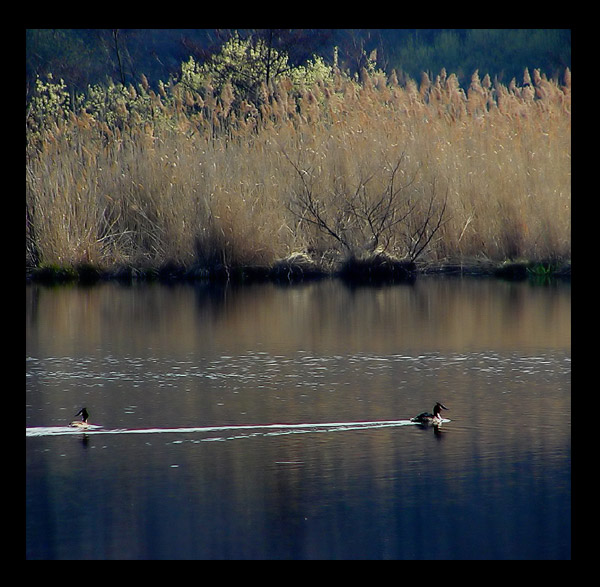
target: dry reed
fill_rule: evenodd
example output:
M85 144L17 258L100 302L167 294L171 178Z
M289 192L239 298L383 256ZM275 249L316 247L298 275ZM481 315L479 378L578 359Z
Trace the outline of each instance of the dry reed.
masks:
M155 93L146 84L122 89L121 97L114 105L70 111L64 106L55 117L30 125L27 162L27 266L93 264L108 268L120 265L157 266L172 261L187 267L269 265L300 250L315 259L337 263L350 256L375 252L411 259L432 263L514 259L543 260L570 260L570 128L570 71L562 85L535 70L529 84L505 86L474 74L468 90L461 89L455 76L444 71L432 81L425 74L419 86L411 79L401 86L396 78L364 72L359 83L337 72L331 78L300 90L284 77L262 88L258 103L235 103L227 86L219 93L208 86L199 94L172 83Z

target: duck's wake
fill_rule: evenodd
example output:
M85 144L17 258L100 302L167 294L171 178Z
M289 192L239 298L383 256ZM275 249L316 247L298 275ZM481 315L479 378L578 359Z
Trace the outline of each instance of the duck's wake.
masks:
M169 428L115 429L107 429L90 424L84 428L75 428L67 426L55 427L34 427L26 428L26 437L45 436L75 435L86 434L92 435L109 434L158 434L223 433L227 436L238 433L243 436L258 434L263 435L276 435L296 433L357 430L407 426L412 426L416 424L408 420L392 420L387 421L328 422L324 423L270 424L213 426ZM205 440L221 439L212 437Z

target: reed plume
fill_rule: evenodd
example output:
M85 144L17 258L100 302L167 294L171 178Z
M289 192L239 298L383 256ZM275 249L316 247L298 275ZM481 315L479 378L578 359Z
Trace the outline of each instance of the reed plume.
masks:
M571 72L566 70L563 86L536 70L524 72L524 86L513 81L507 86L475 72L465 93L454 74L443 71L433 81L424 73L420 84L394 72L390 77L364 70L357 81L335 70L308 83L281 76L257 87L255 99L237 96L229 84L217 89L209 80L198 86L171 81L154 92L144 77L138 86L94 88L71 109L64 95L65 89L39 85L40 100L29 109L26 187L26 252L28 265L94 263L101 266L177 263L187 266L220 263L228 267L271 264L298 251L339 264L348 256L378 250L397 257L433 263L479 259L570 259Z

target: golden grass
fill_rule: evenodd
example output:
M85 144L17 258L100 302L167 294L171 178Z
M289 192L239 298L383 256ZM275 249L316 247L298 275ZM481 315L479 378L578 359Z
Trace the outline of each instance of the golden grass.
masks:
M570 260L570 156L571 150L570 71L563 86L535 71L530 86L493 84L475 74L467 91L460 88L455 76L443 72L432 82L425 75L419 86L411 80L401 87L394 76L363 74L360 84L340 74L299 92L284 78L264 89L261 104L233 104L225 89L219 97L207 89L203 96L172 86L157 94L143 86L130 88L116 119L93 112L68 113L30 131L27 162L27 265L91 263L108 268L118 265L157 266L171 261L190 266L269 265L299 250L329 263L376 250L400 258L412 258L422 243L427 243L418 256L424 262L518 259ZM146 99L147 112L140 108L141 98ZM306 205L309 193L314 209Z

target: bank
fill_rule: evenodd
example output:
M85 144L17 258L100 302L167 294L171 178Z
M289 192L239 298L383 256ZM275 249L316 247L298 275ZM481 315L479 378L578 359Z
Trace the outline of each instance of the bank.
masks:
M292 283L325 278L338 278L349 283L358 284L412 283L421 275L488 277L514 281L529 281L543 283L556 279L571 280L571 261L531 260L506 260L502 262L490 261L416 263L379 254L366 258L351 258L334 267L326 268L302 253L296 253L267 266L227 266L219 263L208 266L186 266L173 262L168 262L155 266L143 266L121 265L110 268L105 268L86 263L72 266L46 265L26 269L26 281L51 285L55 284L76 283L89 285L104 281L117 281L122 283L149 282L171 283L205 281L220 283L234 283L238 284L271 281L281 283Z

